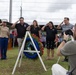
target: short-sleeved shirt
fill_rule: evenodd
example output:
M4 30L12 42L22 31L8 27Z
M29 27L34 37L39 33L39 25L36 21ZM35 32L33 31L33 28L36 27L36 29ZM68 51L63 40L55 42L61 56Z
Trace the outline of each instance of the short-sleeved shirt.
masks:
M69 23L68 25L63 24L61 27L62 28L62 32L66 32L65 31L73 28L73 25Z
M60 51L62 55L67 56L68 56L68 61L70 65L70 70L74 69L76 66L76 41L71 41L67 42L64 46L63 48L62 46L62 49ZM73 73L73 75L76 75L76 68Z
M25 22L22 26L19 22L18 25L17 23L15 27L17 30L17 35L18 33L17 38L23 38L25 36L26 30L26 29L29 25L26 23Z
M9 30L9 28L5 26L4 28L4 26L0 26L0 37L3 37L8 38Z
M46 26L44 29L44 30L46 33L46 38L47 40L51 40L54 41L57 33L57 30L55 28L51 29L50 30L49 26Z
M39 37L39 35L40 27L36 27L36 29L32 24L30 30L31 34L34 34Z

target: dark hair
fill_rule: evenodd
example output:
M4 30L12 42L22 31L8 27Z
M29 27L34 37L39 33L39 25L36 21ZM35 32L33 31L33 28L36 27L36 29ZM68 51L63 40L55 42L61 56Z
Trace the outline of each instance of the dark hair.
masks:
M73 37L73 33L72 30L68 29L70 30L66 30L65 33L67 35L72 35Z
M37 20L32 21L35 22L36 22L36 26L38 26L38 24Z
M18 18L21 19L25 19L22 17Z
M68 17L64 17L65 20L66 18L69 22L69 18Z
M0 23L2 23L2 20L0 18Z
M54 28L54 25L52 21L48 22L51 23L53 28Z

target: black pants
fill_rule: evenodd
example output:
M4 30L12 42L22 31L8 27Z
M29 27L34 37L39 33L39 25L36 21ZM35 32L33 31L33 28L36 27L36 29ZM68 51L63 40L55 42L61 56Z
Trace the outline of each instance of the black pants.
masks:
M48 49L54 49L55 45L55 44L54 40L52 40L46 39L47 50Z

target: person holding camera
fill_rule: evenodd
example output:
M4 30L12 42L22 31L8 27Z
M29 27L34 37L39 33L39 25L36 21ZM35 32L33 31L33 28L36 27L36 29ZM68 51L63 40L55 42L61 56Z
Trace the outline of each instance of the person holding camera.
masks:
M64 37L62 42L59 46L57 50L57 55L59 56L64 55L62 56L67 56L68 58L68 62L70 66L70 68L69 72L73 73L72 74L72 75L76 75L76 25L74 26L73 35L73 39L75 40L71 41L68 41L67 43L67 41L69 37L68 33L67 36L65 32L64 33Z
M28 24L24 22L24 18L22 17L21 16L17 22L16 22L10 27L18 29L17 30L17 40L19 49L20 51L20 47L24 37L28 26L30 26ZM19 23L18 24L18 22L19 22Z

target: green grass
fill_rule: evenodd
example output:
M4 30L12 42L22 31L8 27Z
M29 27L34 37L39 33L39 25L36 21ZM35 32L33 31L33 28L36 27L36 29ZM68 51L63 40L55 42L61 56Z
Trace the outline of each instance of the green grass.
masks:
M55 59L51 60L46 60L46 48L44 51L44 56L43 54L42 58L47 69L47 71L45 72L39 60L40 59L34 60L32 60L25 57L23 57L21 67L20 68L17 66L16 70L14 75L52 75L51 69L52 65L56 63L58 58L56 54L56 49L55 52ZM7 55L7 60L0 60L0 75L13 75L11 74L15 63L18 55L18 50L19 49L15 48L11 50L8 50ZM59 63L60 64L67 69L68 67L68 63L64 62L61 62L63 57L62 57Z

